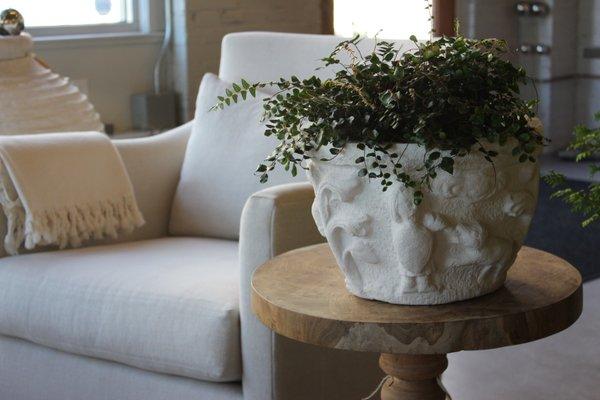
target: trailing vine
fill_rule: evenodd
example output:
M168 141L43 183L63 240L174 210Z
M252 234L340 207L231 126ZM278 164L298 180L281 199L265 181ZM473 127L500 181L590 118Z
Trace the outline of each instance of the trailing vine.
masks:
M502 58L507 49L506 42L496 39L474 40L458 36L420 42L412 36L413 50L403 52L390 42L380 41L370 54L363 55L358 45L361 39L357 36L339 44L323 61L323 68L333 68L332 78L323 80L315 76L303 79L294 76L274 82L249 83L243 79L226 90L213 108L221 108L257 95L257 91L268 86L278 88L278 93L264 99L265 136L275 136L280 143L257 169L261 182L266 182L270 171L280 164L293 175L306 166L305 161L314 156L316 150L325 146L333 157L340 153L347 143L355 143L365 154L355 160L360 167L358 174L380 182L384 191L396 181L414 190L415 203L421 203L423 191L441 170L453 174L455 158L464 156L474 149L490 163L499 153L486 149L485 144L506 145L513 142L512 155L521 162L535 162L535 149L545 141L535 126L534 101L526 102L519 97L519 85L527 83L526 72ZM406 171L402 164L402 155L391 151L396 143L416 143L428 151L421 167L415 171ZM348 55L349 62L342 62L342 53Z

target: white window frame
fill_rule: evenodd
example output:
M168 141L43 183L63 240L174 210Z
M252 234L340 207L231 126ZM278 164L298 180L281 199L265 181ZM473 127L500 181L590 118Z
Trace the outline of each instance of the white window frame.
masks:
M162 19L164 15L163 4L163 0L131 0L131 22L127 22L87 25L76 25L45 27L33 27L25 29L35 38L43 38L47 37L51 38L75 36L101 37L105 36L141 34L149 34L157 31L162 30L163 24Z

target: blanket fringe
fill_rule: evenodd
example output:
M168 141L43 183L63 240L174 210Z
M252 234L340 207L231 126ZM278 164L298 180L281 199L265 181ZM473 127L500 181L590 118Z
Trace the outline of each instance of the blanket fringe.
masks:
M133 196L124 196L117 200L105 200L95 204L86 204L35 212L30 215L26 215L24 223L25 228L22 234L14 230L15 240L20 246L24 241L24 247L30 250L39 245L56 244L62 249L68 246L75 247L80 247L83 242L91 239L98 240L106 238L116 238L119 233L129 233L144 224L144 220L137 207ZM21 222L18 215L16 223Z
M7 219L7 232L4 243L5 250L11 255L16 255L23 244L28 251L39 245L57 245L62 249L68 246L79 247L86 241L92 239L116 238L120 233L129 233L146 222L137 207L134 196L124 196L116 200L105 200L98 203L73 206L36 212L32 215L26 215L24 208L19 197L14 192L8 179L0 179L0 202Z

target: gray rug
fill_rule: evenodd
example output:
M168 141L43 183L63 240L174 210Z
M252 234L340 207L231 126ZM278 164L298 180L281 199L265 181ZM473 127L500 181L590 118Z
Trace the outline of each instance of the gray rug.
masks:
M581 216L571 213L568 207L560 200L549 198L553 190L543 182L540 189L540 197L537 209L529 233L525 242L526 245L550 252L568 261L579 269L585 281L600 277L600 222L584 228L580 227ZM577 189L584 189L588 184L583 182L569 181L569 185Z

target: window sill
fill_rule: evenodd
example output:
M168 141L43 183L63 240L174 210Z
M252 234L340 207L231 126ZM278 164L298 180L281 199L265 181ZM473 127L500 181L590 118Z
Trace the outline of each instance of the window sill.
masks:
M76 35L42 36L34 37L35 50L46 50L72 48L107 47L141 45L149 45L162 43L163 33L136 33L112 33L94 34Z

